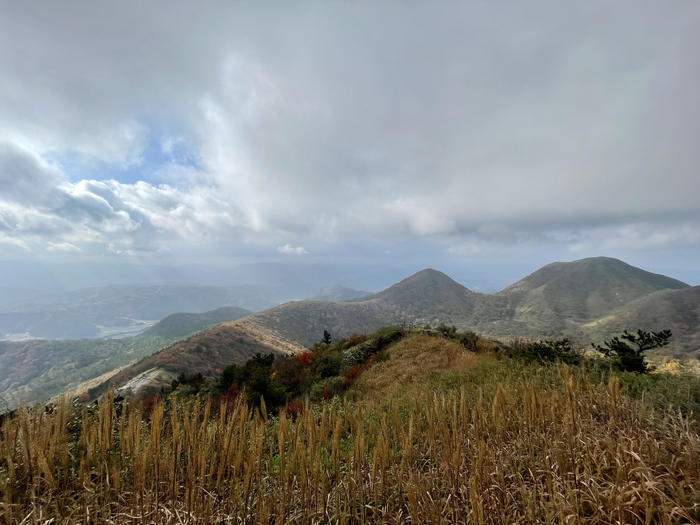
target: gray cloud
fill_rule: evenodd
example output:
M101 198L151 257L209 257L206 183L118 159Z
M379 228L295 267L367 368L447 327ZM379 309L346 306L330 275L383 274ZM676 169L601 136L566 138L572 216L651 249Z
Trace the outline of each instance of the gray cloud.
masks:
M278 252L284 255L305 255L309 253L303 246L299 246L295 247L289 243L276 247Z
M0 115L0 185L0 231L20 249L101 249L123 254L210 245L211 253L283 252L278 247L307 247L312 254L344 253L352 239L364 239L364 250L402 242L430 243L448 257L500 252L499 246L558 246L574 255L649 247L695 246L700 253L700 176L698 76L700 8L696 2L590 2L573 5L550 1L529 3L321 3L192 4L187 2L96 4L48 2L5 6L0 21ZM84 180L50 159L68 152L83 163L135 170L144 165L150 142L185 144L198 158L195 166L166 165L134 182L96 176Z
M4 190L0 196L0 229L5 243L28 249L34 247L51 251L80 252L80 244L96 245L98 251L102 247L115 254L159 251L179 237L195 242L205 233L212 235L226 231L235 225L226 202L216 198L216 191L205 192L201 189L191 194L167 185L156 186L143 182L132 184L121 184L114 180L104 181L82 180L72 184L58 175L56 170L30 153L5 144L0 146L0 179Z

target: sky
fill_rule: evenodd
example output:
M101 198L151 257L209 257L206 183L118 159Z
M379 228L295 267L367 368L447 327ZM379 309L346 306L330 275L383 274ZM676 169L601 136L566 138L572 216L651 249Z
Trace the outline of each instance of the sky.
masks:
M119 279L148 282L155 268L191 268L193 282L238 265L260 262L343 267L360 285L363 267L393 269L397 279L413 268L436 267L476 289L497 289L552 261L606 255L700 285L700 31L700 4L696 0L589 2L178 2L3 2L0 13L0 285L28 285L40 271L63 275L66 286L83 284L84 268L105 269L101 278L108 285L115 266L131 269Z

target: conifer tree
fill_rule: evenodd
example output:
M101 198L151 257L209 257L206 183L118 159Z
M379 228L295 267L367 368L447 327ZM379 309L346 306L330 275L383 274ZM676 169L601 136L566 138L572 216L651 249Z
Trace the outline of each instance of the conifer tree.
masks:
M650 369L643 353L649 350L665 346L669 343L669 340L672 335L671 330L662 330L658 332L647 332L642 330L638 330L636 335L625 330L620 337L615 337L601 345L593 344L594 348L607 357L613 359L613 365L620 370L641 373L647 373Z
M323 344L330 345L332 342L332 338L330 333L328 330L324 330L322 341Z

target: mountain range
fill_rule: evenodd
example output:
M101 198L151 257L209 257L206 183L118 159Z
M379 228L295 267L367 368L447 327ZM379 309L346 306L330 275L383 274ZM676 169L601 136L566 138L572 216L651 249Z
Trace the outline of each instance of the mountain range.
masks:
M104 375L110 376L124 366L150 355L175 341L209 327L248 315L250 311L235 307L225 307L202 313L179 313L168 316L138 336L114 339L46 340L0 341L0 393L10 407L44 400L65 391L79 388L85 381L94 381Z
M639 269L613 258L596 257L570 262L554 262L495 294L476 293L459 284L443 273L432 269L423 270L366 299L341 302L310 300L289 302L198 333L120 371L92 393L98 393L113 385L133 390L153 391L182 372L212 375L228 364L242 362L258 352L285 354L298 352L318 341L327 329L335 339L357 333L369 333L389 324L424 325L449 324L463 330L471 330L492 338L550 338L566 336L583 345L598 342L625 329L672 329L675 338L665 352L678 356L700 357L700 289L671 278Z

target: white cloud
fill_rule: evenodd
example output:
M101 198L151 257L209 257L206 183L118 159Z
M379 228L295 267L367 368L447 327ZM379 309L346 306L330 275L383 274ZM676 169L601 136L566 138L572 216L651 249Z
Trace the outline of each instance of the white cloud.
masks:
M305 255L309 253L303 246L299 246L295 247L288 243L277 247L277 251L282 254L287 255Z
M52 242L48 242L46 246L46 251L63 252L79 252L82 250L71 243L65 242L56 243Z
M187 190L163 184L156 186L143 181L127 184L111 180L104 181L84 180L70 183L60 171L38 159L29 152L5 143L0 149L0 178L7 190L0 194L0 231L6 244L10 243L28 249L42 246L48 251L81 251L89 246L89 251L105 250L115 254L159 252L176 239L182 239L192 244L211 243L231 235L239 226L235 209L214 187L197 187Z
M328 4L309 11L281 4L274 9L250 3L204 8L178 1L86 6L81 3L45 4L40 16L21 2L4 9L0 22L0 168L0 233L21 249L69 244L87 253L134 254L192 252L208 246L237 253L252 245L284 254L305 254L305 248L285 243L288 238L304 245L342 247L348 238L363 239L367 252L372 243L447 240L453 255L489 252L494 246L541 242L581 251L700 244L692 232L700 230L700 151L693 142L700 133L697 62L700 57L700 6L695 2L638 6L637 2L562 4L555 1L493 6L457 2L438 8L416 4L399 7L372 3ZM194 162L149 166L150 148L179 160L178 151L193 152ZM63 170L46 160L75 155L80 171ZM91 31L74 31L77 18L90 24ZM642 222L655 233L649 237L635 227Z
M0 232L0 244L4 244L21 248L25 251L31 251L28 245L23 240L12 237Z

